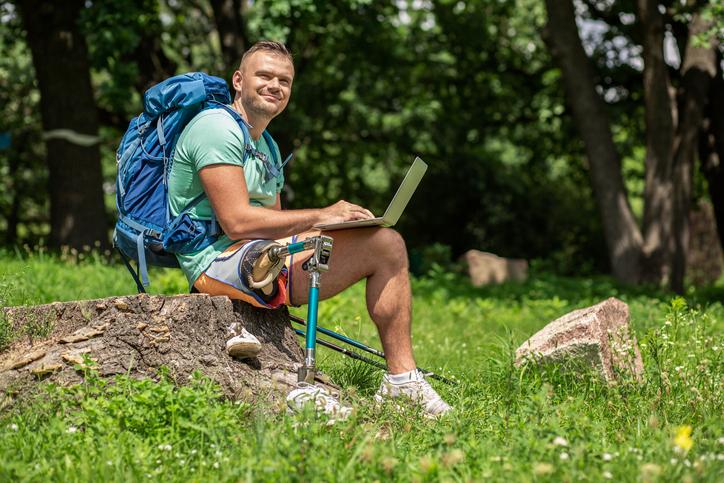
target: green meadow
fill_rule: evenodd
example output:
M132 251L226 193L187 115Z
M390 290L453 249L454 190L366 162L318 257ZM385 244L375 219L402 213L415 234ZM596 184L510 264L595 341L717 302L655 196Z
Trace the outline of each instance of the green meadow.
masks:
M608 278L563 278L537 269L534 264L529 281L474 289L463 275L434 267L426 276L413 279L414 305L413 341L419 365L459 381L454 387L434 382L435 387L456 409L442 420L430 421L414 410L401 411L391 406L376 407L370 400L382 376L379 370L320 348L319 364L343 389L344 399L357 409L351 419L331 425L310 412L292 416L264 401L225 401L213 383L199 375L191 385L176 387L171 373L162 370L155 380L101 379L90 370L84 383L75 387L42 386L35 397L0 412L0 481L456 481L724 481L724 304L724 282L704 289L689 289L683 298L653 289L622 287ZM512 354L519 344L554 318L613 296L627 302L645 365L645 383L625 379L609 386L592 373L561 372L556 368L514 367ZM95 298L134 293L134 284L122 265L108 262L101 255L69 253L58 256L4 252L0 253L0 296L3 306ZM358 284L337 298L320 303L319 324L378 347L375 332L364 308L364 284ZM180 271L152 271L152 293L182 294L187 287ZM16 336L0 319L0 348Z

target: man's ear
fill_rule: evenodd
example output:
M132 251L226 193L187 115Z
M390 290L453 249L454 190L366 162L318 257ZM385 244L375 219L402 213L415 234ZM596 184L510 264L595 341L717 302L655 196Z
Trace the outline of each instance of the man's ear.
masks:
M237 69L234 73L232 77L232 85L235 91L237 92L241 92L242 82L243 77L241 71Z

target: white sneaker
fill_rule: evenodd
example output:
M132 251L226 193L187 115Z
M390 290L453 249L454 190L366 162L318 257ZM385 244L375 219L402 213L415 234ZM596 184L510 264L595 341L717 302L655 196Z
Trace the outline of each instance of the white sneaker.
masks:
M424 411L426 416L435 418L443 415L452 409L431 386L425 379L423 374L417 369L408 381L396 384L390 381L389 374L385 374L380 387L374 397L375 401L380 403L387 399L395 399L400 398L407 399L421 406Z
M230 335L234 335L226 341L226 352L232 357L240 359L255 357L261 350L262 346L258 339L252 334L247 331L242 327L239 329L237 324L233 324L229 329Z
M308 403L313 403L316 413L321 412L330 416L330 422L347 419L352 414L352 408L341 403L324 388L304 382L299 382L296 389L292 390L286 398L290 414L301 411Z

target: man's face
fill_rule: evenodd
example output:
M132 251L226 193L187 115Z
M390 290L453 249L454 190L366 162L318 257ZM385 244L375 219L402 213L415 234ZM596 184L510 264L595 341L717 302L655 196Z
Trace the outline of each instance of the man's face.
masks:
M294 75L294 69L290 60L282 55L272 52L258 51L249 56L234 74L233 79L234 88L240 93L242 104L247 113L272 118L282 112L288 104Z

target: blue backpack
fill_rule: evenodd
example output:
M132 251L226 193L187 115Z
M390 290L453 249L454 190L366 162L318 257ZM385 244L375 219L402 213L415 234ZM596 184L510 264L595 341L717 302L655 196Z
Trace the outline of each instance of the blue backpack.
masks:
M113 241L135 281L140 293L149 285L147 266L179 267L175 253L183 254L195 252L212 244L221 234L216 217L206 220L192 219L187 213L207 196L203 192L195 198L175 217L171 220L168 196L168 180L178 139L185 126L201 111L210 108L222 108L231 114L239 125L243 134L245 158L254 151L250 143L249 125L228 105L231 101L228 86L223 79L196 72L172 77L149 89L144 96L144 112L132 119L121 141L116 155L118 166L116 185L116 200L118 215ZM273 154L271 169L277 173L282 169L270 135L264 130L264 136ZM132 269L129 259L137 261L138 274Z

